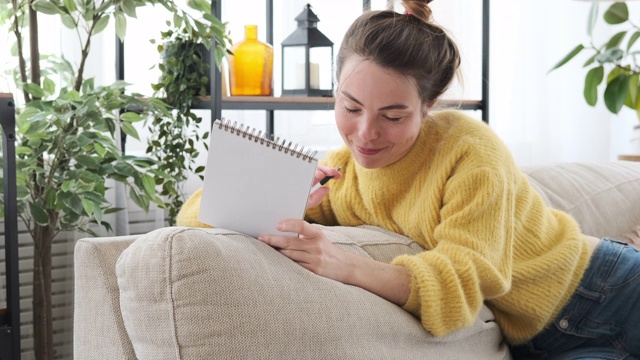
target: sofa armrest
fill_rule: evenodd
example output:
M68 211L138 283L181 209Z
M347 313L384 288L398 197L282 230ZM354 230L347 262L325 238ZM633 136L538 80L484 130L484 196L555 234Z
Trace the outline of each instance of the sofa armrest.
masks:
M106 359L136 359L132 345L125 331L120 309L119 292L116 279L115 268L116 261L124 250L135 240L138 236L124 236L120 237L94 238L79 239L74 248L74 329L73 334L74 358L91 360Z

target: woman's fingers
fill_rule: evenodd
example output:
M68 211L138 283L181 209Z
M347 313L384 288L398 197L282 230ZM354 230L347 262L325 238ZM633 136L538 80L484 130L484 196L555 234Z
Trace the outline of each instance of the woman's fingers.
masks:
M306 209L312 208L320 204L321 203L323 198L329 193L330 189L331 188L323 186L311 194L310 193L306 208L308 208Z
M304 250L308 248L310 244L307 242L310 240L315 239L322 235L322 231L303 220L295 219L291 219L287 220L284 220L279 223L277 229L282 232L296 233L300 235L294 236L267 234L261 234L257 239L269 245L280 249L295 250Z
M318 165L314 176L314 180L313 185L317 185L321 180L328 176L332 176L335 180L342 178L342 174L338 170L338 169L323 165ZM306 209L312 208L320 204L322 200L329 192L329 186L322 186L310 194L307 203Z
M338 170L339 169L328 166L320 164L318 164L317 167L316 171L314 176L315 178L314 184L318 182L327 176L333 176L333 179L339 179L343 176L342 175Z

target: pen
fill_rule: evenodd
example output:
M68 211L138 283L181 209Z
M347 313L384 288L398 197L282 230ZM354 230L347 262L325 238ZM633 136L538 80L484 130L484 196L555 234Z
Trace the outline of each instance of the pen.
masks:
M310 193L311 194L312 194L319 189L326 183L335 176L326 176L322 179L311 188ZM337 170L340 171L341 167L338 167Z

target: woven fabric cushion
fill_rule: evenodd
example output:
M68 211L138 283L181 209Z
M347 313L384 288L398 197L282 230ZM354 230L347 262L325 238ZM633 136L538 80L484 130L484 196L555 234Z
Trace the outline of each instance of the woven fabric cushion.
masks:
M529 178L532 185L539 191L546 203L573 216L579 224L583 233L601 238L608 237L623 240L628 238L640 222L640 163L626 162L610 162L598 164L589 164L567 163L535 167L530 167L523 169Z
M126 329L139 359L373 359L408 358L435 359L508 359L509 354L491 313L485 307L473 326L436 339L423 329L419 321L399 307L364 290L315 275L261 242L246 236L221 229L199 229L174 227L157 230L140 237L121 255L116 267L121 309ZM409 239L377 228L364 226L357 228L332 227L324 229L328 237L346 251L387 261L400 254L417 252L422 249Z

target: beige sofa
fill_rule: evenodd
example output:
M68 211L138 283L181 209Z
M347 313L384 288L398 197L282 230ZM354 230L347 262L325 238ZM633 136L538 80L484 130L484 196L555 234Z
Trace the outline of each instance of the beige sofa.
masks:
M419 321L398 307L361 289L320 277L297 265L262 243L246 236L222 229L195 229L174 227L161 229L139 236L82 239L77 242L75 253L74 355L77 359L425 359L509 359L509 354L490 311L483 309L478 320L470 328L436 339L421 327ZM525 169L532 183L549 204L573 215L586 233L623 239L640 225L640 163L613 162L601 164L559 164ZM357 228L337 227L324 229L329 238L345 250L388 262L398 254L419 252L421 248L409 239L378 228L365 226Z

